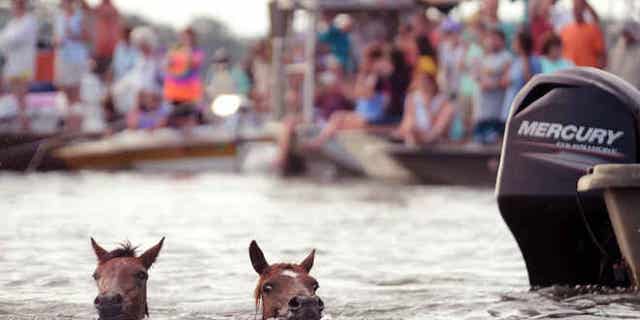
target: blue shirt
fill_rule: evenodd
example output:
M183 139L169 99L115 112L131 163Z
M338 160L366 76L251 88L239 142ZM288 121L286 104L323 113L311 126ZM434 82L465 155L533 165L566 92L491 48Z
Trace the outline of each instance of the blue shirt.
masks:
M574 66L575 65L571 62L567 60L562 58L554 61L547 58L542 57L541 59L542 73L554 73L554 72L570 68Z
M84 16L80 10L78 10L71 16L67 16L64 12L58 15L55 27L55 35L61 41L59 50L58 51L59 57L63 59L68 63L78 64L79 63L84 63L89 57L89 51L85 42L77 39L81 38L84 26Z
M136 62L139 58L140 53L133 45L120 41L117 46L114 53L113 64L114 79L117 80L123 77L127 73L135 66Z
M523 88L527 81L525 78L524 69L524 59L517 57L513 62L509 70L509 75L511 82L506 91L504 101L502 119L506 120L510 112L510 108L512 103L519 91ZM531 56L529 59L529 69L532 76L538 74L542 73L542 68L541 59L536 56Z
M354 66L351 57L351 41L349 35L332 25L326 32L319 34L319 41L325 43L329 46L332 53L340 62L346 71L353 71Z

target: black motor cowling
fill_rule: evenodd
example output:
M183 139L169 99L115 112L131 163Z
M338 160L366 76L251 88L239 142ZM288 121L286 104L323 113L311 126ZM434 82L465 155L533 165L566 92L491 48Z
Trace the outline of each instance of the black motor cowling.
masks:
M624 274L619 272L621 257L601 194L595 193L578 195L576 189L578 179L596 165L606 163L637 163L639 159L639 132L640 92L624 81L606 72L589 68L576 68L549 75L536 76L519 94L513 104L506 130L496 191L501 214L517 241L525 260L531 286L594 284L613 286L630 284Z

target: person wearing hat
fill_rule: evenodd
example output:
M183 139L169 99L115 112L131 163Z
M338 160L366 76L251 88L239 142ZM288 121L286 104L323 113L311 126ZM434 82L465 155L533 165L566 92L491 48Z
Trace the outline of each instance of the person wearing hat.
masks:
M616 44L610 53L608 71L617 75L630 83L635 87L640 89L640 23L636 21L627 21L624 25L621 35Z
M38 30L38 23L35 17L27 11L27 0L12 0L12 17L4 28L0 33L0 50L5 58L6 63L3 69L3 83L8 86L10 91L16 98L18 102L18 112L22 128L26 130L29 126L29 121L26 114L26 96L29 84L33 78L34 74L36 54L36 46Z

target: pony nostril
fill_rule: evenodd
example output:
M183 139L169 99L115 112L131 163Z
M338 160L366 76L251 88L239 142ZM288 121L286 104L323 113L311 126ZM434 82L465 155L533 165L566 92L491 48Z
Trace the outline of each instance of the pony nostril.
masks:
M289 301L288 305L290 310L297 310L301 308L301 303L298 297L294 297Z
M114 294L116 295L101 295L97 296L94 300L94 305L100 307L105 307L118 306L122 304L123 303L123 299L122 295L118 294Z

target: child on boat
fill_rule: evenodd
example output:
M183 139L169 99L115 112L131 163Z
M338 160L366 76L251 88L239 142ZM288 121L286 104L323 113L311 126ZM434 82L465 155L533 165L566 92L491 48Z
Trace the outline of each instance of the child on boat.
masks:
M140 90L138 97L138 101L137 106L128 112L127 117L127 127L132 130L142 129L147 130L153 130L165 127L168 125L168 118L172 111L171 106L163 101L161 92L159 88L151 88L147 87Z

